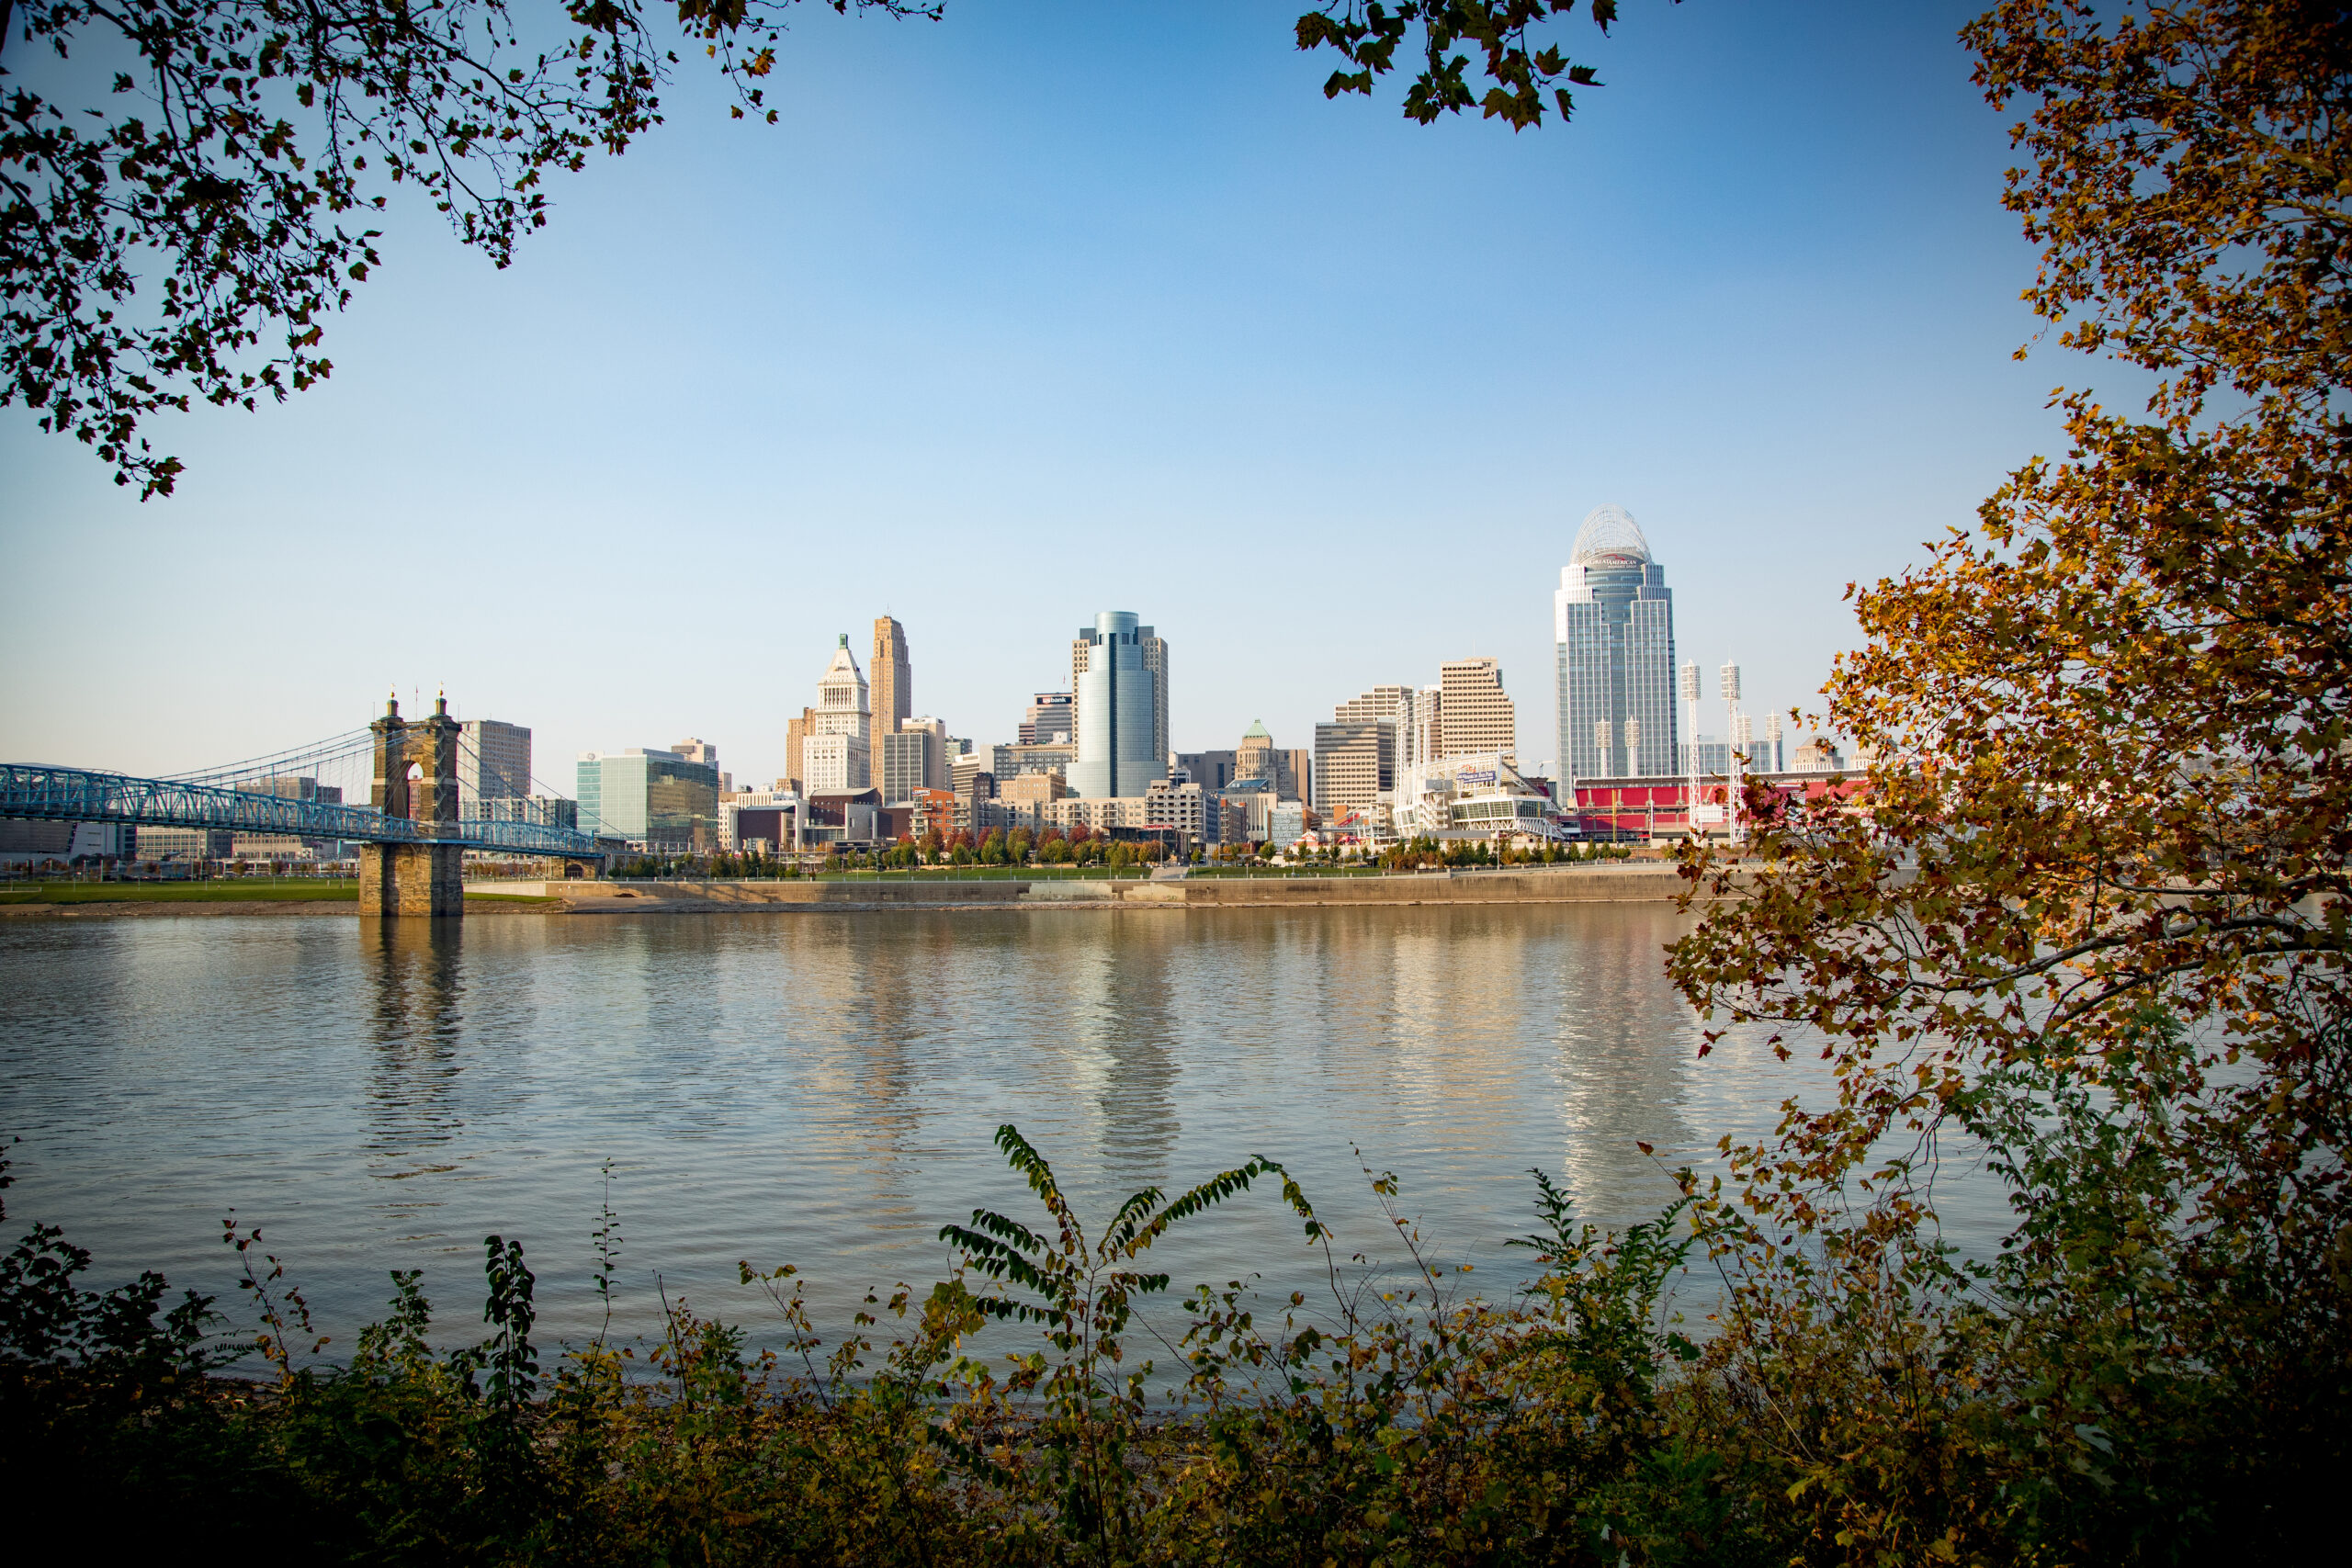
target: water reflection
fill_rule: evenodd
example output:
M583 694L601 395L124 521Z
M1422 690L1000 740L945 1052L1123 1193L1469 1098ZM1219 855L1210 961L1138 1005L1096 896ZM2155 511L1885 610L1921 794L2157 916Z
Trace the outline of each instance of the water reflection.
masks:
M1135 1187L1166 1182L1182 1122L1175 1109L1178 1032L1172 999L1179 986L1171 971L1183 929L1182 917L1167 911L1140 911L1114 917L1115 932L1096 921L1102 957L1086 967L1102 989L1087 1010L1088 1024L1080 1032L1087 1049L1100 1055L1094 1090L1105 1174L1121 1186Z
M1655 1163L1640 1156L1637 1144L1649 1143L1667 1164L1705 1157L1699 1130L1683 1115L1691 1080L1699 1071L1697 1021L1661 981L1662 949L1683 929L1679 919L1663 910L1637 910L1597 919L1581 908L1572 912L1572 954L1562 955L1576 965L1576 982L1557 993L1554 1073L1564 1134L1560 1172L1566 1189L1588 1214L1617 1222L1641 1218L1670 1196L1671 1183Z
M372 1046L364 1097L368 1146L387 1168L379 1173L400 1179L414 1173L406 1168L457 1138L465 1123L458 1095L464 1042L462 920L453 919L362 920L358 938L362 969L368 978L368 1036Z
M608 1157L617 1162L632 1289L689 1288L725 1311L738 1258L802 1264L824 1309L844 1318L868 1283L936 1277L939 1224L981 1204L1028 1213L1033 1201L989 1142L1008 1120L1033 1136L1089 1216L1145 1183L1174 1187L1261 1153L1285 1161L1351 1249L1396 1250L1356 1164L1396 1170L1431 1244L1499 1287L1524 1260L1500 1242L1528 1228L1528 1166L1560 1175L1590 1218L1620 1221L1653 1211L1662 1180L1633 1145L1701 1151L1791 1091L1793 1068L1730 1049L1698 1063L1696 1025L1659 974L1658 949L1679 927L1671 910L1642 907L812 914L368 923L279 917L0 930L0 1114L44 1145L25 1166L24 1210L72 1228L79 1244L213 1288L220 1261L201 1246L226 1206L267 1222L337 1334L379 1306L384 1268L447 1265L492 1230L530 1239L551 1337L590 1325L580 1261ZM1175 1237L1154 1258L1186 1280L1301 1269L1299 1227L1270 1194L1250 1194Z

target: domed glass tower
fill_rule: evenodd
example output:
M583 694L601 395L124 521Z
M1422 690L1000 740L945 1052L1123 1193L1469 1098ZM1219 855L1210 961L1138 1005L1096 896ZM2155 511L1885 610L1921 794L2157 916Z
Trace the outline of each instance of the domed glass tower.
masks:
M1555 596L1559 752L1565 783L1597 777L1670 774L1676 772L1675 648L1670 592L1638 523L1622 507L1603 504L1584 518Z

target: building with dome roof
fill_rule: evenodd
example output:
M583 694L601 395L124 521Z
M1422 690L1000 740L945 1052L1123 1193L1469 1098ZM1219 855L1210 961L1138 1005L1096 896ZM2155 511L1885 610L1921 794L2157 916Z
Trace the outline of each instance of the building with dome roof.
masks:
M1261 721L1253 721L1235 750L1234 782L1261 780L1270 786L1277 799L1306 801L1312 773L1311 752L1304 749L1278 749Z
M1671 593L1641 528L1631 513L1617 505L1601 505L1587 515L1575 539L1555 598L1559 755L1565 786L1580 778L1671 774L1677 771L1676 660Z

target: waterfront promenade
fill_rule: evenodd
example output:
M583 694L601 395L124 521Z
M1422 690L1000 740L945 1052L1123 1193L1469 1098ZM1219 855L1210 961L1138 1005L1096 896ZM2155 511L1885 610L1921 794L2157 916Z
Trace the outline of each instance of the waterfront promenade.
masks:
M568 914L603 914L907 908L1200 908L1286 907L1653 902L1671 901L1688 886L1666 863L1637 865L1609 865L1367 874L1216 876L1172 878L933 878L885 876L835 880L502 882L497 890L559 899Z
M1603 865L1328 874L1310 873L1167 877L883 874L879 876L728 880L494 880L466 884L469 913L547 916L1035 908L1071 910L1184 909L1500 904L1666 903L1688 888L1669 863L1636 862ZM39 884L0 892L0 916L93 918L187 915L357 915L357 901L347 880L198 884Z

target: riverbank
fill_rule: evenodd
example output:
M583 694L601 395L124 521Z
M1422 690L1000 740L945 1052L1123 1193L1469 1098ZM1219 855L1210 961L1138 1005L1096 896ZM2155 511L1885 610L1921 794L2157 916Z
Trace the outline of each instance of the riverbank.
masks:
M1157 878L879 875L876 877L738 881L587 881L501 882L467 887L467 914L582 915L1035 908L1069 910L1415 906L1435 904L1670 903L1688 886L1667 863L1614 863L1599 865L1367 874ZM0 916L71 918L179 915L356 915L356 886L349 883L60 884L0 891Z
M326 915L356 917L357 886L355 881L322 879L226 879L202 882L156 882L54 883L0 887L0 917L74 919L175 916ZM510 892L468 889L468 913L560 912L561 900L529 888Z
M560 899L568 914L618 914L896 909L900 908L1204 909L1227 908L1408 907L1433 904L1571 904L1672 901L1688 886L1669 865L1603 865L1366 874L1127 879L899 879L891 875L831 880L521 883L499 886Z

